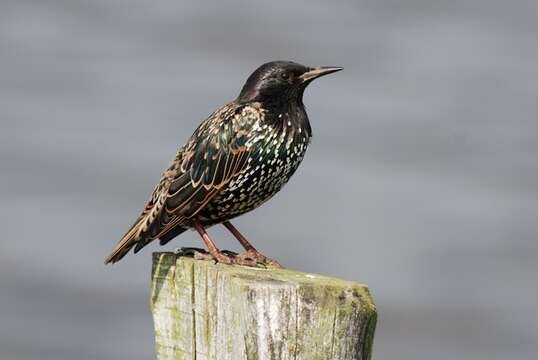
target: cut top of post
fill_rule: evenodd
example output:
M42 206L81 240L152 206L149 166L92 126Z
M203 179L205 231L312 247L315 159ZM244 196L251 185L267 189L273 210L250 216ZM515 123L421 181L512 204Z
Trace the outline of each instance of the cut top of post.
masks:
M152 307L156 333L157 352L160 360L169 359L240 360L304 359L365 360L370 358L376 319L376 309L367 286L363 284L320 275L275 268L266 269L224 265L169 253L155 253L153 258Z

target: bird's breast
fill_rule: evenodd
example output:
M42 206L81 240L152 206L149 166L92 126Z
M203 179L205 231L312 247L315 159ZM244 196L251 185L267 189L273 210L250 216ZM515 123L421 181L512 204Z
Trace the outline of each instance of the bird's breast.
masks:
M258 124L254 126L252 135L246 144L249 149L249 155L248 164L244 171L230 181L208 206L208 216L214 220L220 220L233 217L254 209L277 193L295 172L302 160L310 140L310 134L300 127L295 127L290 120L281 126L273 126L269 124Z

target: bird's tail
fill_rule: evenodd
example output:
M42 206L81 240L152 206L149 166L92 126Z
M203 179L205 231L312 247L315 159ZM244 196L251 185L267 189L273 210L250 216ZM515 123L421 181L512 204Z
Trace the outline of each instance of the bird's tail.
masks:
M117 262L123 258L135 245L140 242L140 229L143 224L140 218L122 238L117 244L114 248L111 253L105 261L105 264L113 264Z

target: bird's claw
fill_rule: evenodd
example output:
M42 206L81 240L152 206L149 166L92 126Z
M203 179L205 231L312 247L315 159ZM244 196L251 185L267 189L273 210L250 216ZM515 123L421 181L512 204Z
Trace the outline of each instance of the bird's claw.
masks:
M243 253L238 255L237 258L240 259L248 261L253 262L257 265L261 265L265 267L269 266L278 268L282 268L282 267L277 261L270 258L262 254L255 250L250 249Z
M219 251L218 253L212 254L204 250L198 251L199 249L194 248L193 257L198 260L213 261L216 263L221 263L231 265L236 263L235 260L237 253L227 250Z
M205 249L193 247L182 247L175 250L174 253L180 256L184 256L193 257L193 259L219 262L232 265L233 261L232 257L238 254L227 250L224 250L214 255L205 250Z
M181 256L187 256L192 257L198 260L214 261L217 263L221 263L231 265L233 264L251 267L256 267L261 266L265 267L270 266L272 267L283 268L276 260L271 259L260 253L254 250L249 250L243 253L239 254L233 251L227 250L223 250L215 254L212 254L201 248L191 247L182 247L175 250L174 253Z

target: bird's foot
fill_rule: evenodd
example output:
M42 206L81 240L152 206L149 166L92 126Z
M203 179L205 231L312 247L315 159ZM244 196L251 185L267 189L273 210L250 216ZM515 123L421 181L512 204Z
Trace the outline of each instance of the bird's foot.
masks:
M202 260L215 261L230 264L232 260L227 260L238 254L225 250L218 253L214 256L204 249L200 248L192 247L182 247L175 250L175 254L182 256L187 256L192 257L198 260Z
M217 263L221 263L229 265L239 265L251 267L258 267L259 262L249 257L243 256L232 251L226 250L222 250L217 253L213 254L205 251L201 252L194 252L194 258L199 260L214 261Z
M215 261L213 262L220 263L230 265L234 264L252 266L257 266L252 261L243 263L237 259L237 253L227 250L223 250L216 253L211 254L211 253L205 251L201 252L194 252L194 258L198 260Z
M213 254L210 253L204 249L193 247L182 247L175 250L175 254L182 256L188 256L193 257L198 260L213 261L220 263L231 265L233 264L251 267L257 267L258 265L267 266L271 266L280 268L282 267L277 261L273 260L254 250L247 251L241 254L228 250L223 250Z
M253 262L257 265L259 264L265 266L270 266L278 268L284 268L277 261L270 258L264 255L253 249L250 249L245 252L236 256L237 261L246 261L251 263ZM246 266L252 266L251 264Z

